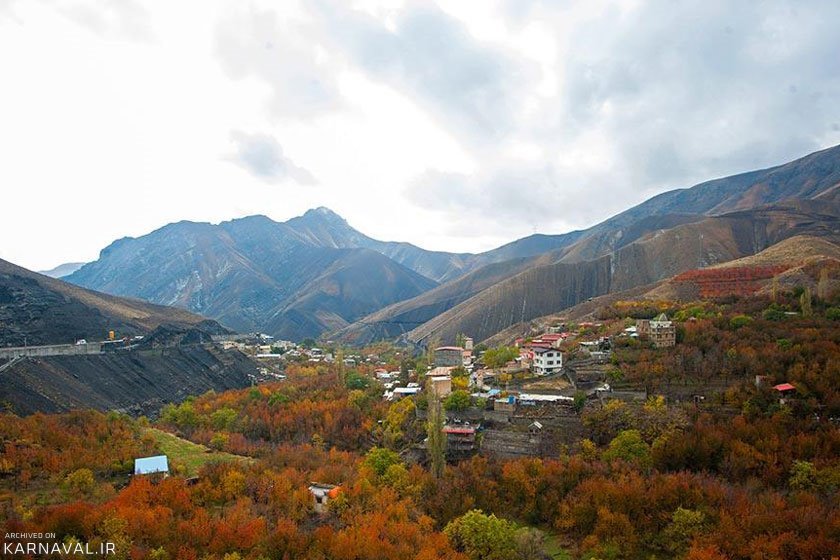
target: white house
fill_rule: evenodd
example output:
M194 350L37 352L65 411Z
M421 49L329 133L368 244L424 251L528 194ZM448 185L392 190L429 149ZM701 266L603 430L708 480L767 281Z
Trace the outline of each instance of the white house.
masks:
M554 348L550 348L534 347L533 352L534 357L532 365L534 373L540 375L547 375L560 372L562 369L563 361L562 352Z

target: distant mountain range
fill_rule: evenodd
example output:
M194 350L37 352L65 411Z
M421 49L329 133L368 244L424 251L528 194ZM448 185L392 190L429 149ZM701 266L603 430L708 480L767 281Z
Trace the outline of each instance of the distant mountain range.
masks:
M52 278L61 278L69 275L81 268L86 263L82 262L74 262L70 263L65 263L57 266L51 270L38 271L39 273Z
M211 317L238 331L260 330L286 339L325 336L355 343L401 336L420 342L431 338L449 340L462 331L480 340L521 321L552 313L593 297L651 283L692 268L707 266L751 255L796 234L830 238L837 236L840 198L840 147L833 147L777 167L706 182L691 188L668 191L586 230L557 235L533 235L481 254L433 252L405 243L378 241L362 234L329 209L319 208L281 224L259 215L218 224L178 222L138 238L123 238L103 250L97 261L87 264L65 279L82 287L184 308Z

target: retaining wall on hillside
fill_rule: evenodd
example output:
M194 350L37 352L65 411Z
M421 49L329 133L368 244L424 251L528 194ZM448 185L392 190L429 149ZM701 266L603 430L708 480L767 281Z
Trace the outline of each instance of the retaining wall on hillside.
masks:
M77 344L53 345L1 348L0 349L0 360L10 360L21 357L39 357L81 355L100 354L102 351L102 343L89 343L87 344Z

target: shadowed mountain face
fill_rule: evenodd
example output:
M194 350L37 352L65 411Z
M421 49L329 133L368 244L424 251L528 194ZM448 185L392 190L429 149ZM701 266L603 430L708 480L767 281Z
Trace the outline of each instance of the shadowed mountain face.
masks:
M182 401L188 396L201 394L210 390L221 391L249 386L257 369L256 364L238 350L225 351L211 345L193 344L166 348L114 352L98 355L60 356L29 358L13 363L2 373L4 382L0 386L0 410L23 415L38 412L53 413L82 408L92 408L104 411L115 410L136 415L154 415L165 403Z
M199 325L205 318L183 310L155 305L143 301L127 299L90 291L68 283L32 272L0 259L0 346L13 346L72 343L79 339L103 340L111 329L122 335L142 334L164 324L183 326ZM215 325L214 329L223 330Z
M339 328L390 303L415 296L435 286L436 282L373 250L357 246L367 239L347 225L345 221L326 209L317 209L287 223L278 223L260 215L216 225L186 222L171 224L140 238L119 240L103 250L98 260L85 266L67 279L76 284L118 295L136 297L160 304L180 307L211 317L238 331L265 331L275 335L296 339L316 337L325 331Z

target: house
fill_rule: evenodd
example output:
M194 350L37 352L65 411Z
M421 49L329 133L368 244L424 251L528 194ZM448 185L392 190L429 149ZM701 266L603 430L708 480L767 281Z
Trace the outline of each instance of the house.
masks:
M780 384L774 386L773 389L777 391L780 395L779 402L781 404L785 404L787 399L795 394L796 390L795 386L787 382Z
M414 387L409 386L407 387L396 387L390 395L386 392L386 399L391 400L398 400L403 398L407 396L412 396L418 394L423 390L419 387Z
M450 366L439 366L431 369L424 375L428 378L435 377L447 376L451 376L451 373L454 368Z
M474 348L474 342L473 338L469 337L465 337L464 340L464 349L471 352Z
M434 366L454 367L463 366L463 348L455 346L443 346L435 349L434 354Z
M493 410L497 412L513 413L516 409L516 397L513 395L509 395L504 398L495 399L493 405Z
M166 455L161 455L155 456L135 459L134 475L143 475L162 474L167 477L169 473L168 459Z
M321 513L327 512L326 511L329 500L334 499L340 495L341 490L340 486L318 483L312 483L308 488L314 499L314 508L316 512Z
M535 374L542 375L547 375L560 372L562 370L563 360L562 352L552 347L547 348L543 347L534 347L533 352L532 370Z
M473 451L476 446L476 428L468 425L459 425L445 425L443 431L447 439L447 452L451 454L467 453Z
M656 348L673 347L676 342L676 328L672 321L670 321L664 313L651 320L638 320L636 325L638 335L646 337L651 340Z
M428 378L433 393L436 397L441 398L445 397L452 392L452 380L450 376L436 376Z

